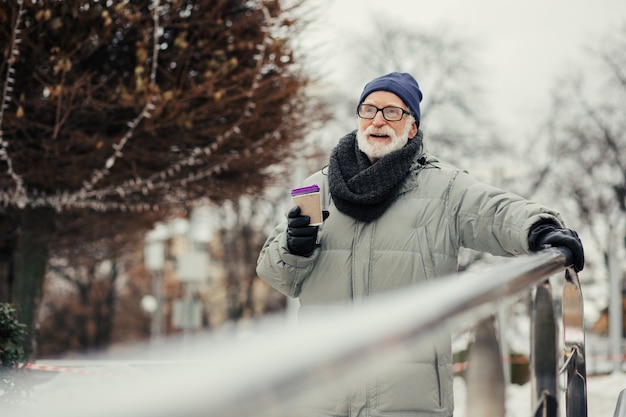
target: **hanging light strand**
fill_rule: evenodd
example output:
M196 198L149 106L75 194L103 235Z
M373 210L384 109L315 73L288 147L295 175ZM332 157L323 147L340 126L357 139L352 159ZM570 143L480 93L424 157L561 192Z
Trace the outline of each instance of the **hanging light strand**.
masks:
M187 177L158 183L147 183L129 179L130 184L123 188L112 189L105 192L100 191L89 198L77 199L66 193L54 196L47 196L43 195L32 198L30 204L34 207L51 206L58 211L65 209L76 209L87 208L102 212L110 210L120 210L124 212L141 212L159 209L160 205L138 202L128 202L129 198L135 195L153 190L163 191L174 190L181 192L179 196L172 196L171 201L179 201L186 196L180 188L194 182L207 179L228 169L230 163L241 158L241 154L235 153L208 166L203 170L191 173ZM253 153L274 141L279 133L275 131L266 134L256 143L254 148L245 152L247 156ZM109 197L122 197L128 201L117 202L105 201ZM0 192L0 202L5 201L9 197L6 192ZM167 205L169 199L165 199L162 205Z
M114 151L113 153L105 162L104 168L94 171L90 180L83 182L83 188L76 193L81 194L83 189L88 190L93 188L101 179L108 175L115 164L117 159L123 157L123 150L127 143L133 136L137 128L144 119L150 118L156 107L155 104L157 99L156 90L156 77L158 65L159 47L159 41L162 34L163 30L160 24L159 13L161 9L160 0L153 0L151 7L152 8L153 28L153 39L152 62L150 76L149 88L152 93L149 100L148 99L142 110L133 120L127 123L128 129L120 141L112 146Z
M264 74L263 70L267 57L267 49L272 43L270 28L273 20L267 8L261 3L260 8L264 15L267 26L263 28L264 40L256 46L258 51L257 56L256 71L251 85L246 93L247 101L241 116L228 130L218 135L213 143L205 147L192 149L189 154L182 157L166 168L145 178L132 178L122 183L94 190L95 181L91 186L85 186L80 190L71 193L65 192L65 202L76 202L94 198L102 200L109 196L125 196L142 190L159 188L164 190L168 187L167 183L179 172L186 168L197 166L205 163L203 158L199 158L202 154L206 157L214 154L230 137L241 133L241 126L245 120L251 117L256 107L253 98L259 87Z
M203 169L190 173L186 178L175 178L184 169L206 164L205 158L213 154L234 135L240 134L243 122L252 116L256 107L253 99L263 77L268 57L267 51L272 42L270 30L273 20L267 8L261 0L259 6L265 18L266 25L262 30L265 38L256 46L258 52L255 56L256 61L256 71L249 89L246 93L247 101L239 118L229 129L218 135L213 143L201 148L195 148L166 168L145 178L131 178L120 184L99 188L94 186L109 173L117 158L123 157L122 150L132 137L137 127L145 118L149 118L155 108L156 94L153 94L152 98L137 117L128 123L129 129L117 144L113 145L114 153L107 160L103 169L95 171L89 181L85 181L78 191L59 191L55 194L35 193L28 198L27 204L34 207L48 206L60 211L71 208L88 208L100 211L117 210L138 212L158 209L158 205L145 203L119 202L105 201L112 197L126 198L139 193L146 194L152 190L171 191L179 185L184 185L208 178L227 169L230 162L242 158L241 153L234 153ZM152 2L154 26L154 40L150 81L151 86L156 92L156 77L159 46L158 42L162 31L159 18L160 4L158 0ZM6 206L16 204L17 200L14 195L6 191L0 191L0 205ZM273 132L267 134L255 144L255 149L261 147L278 133ZM6 147L5 143L0 149L0 154ZM22 183L20 177L19 182L20 188ZM253 152L249 150L243 153Z
M15 186L12 192L9 192L9 201L15 202L18 206L22 207L27 204L27 199L22 177L14 171L12 160L8 148L9 143L4 138L2 127L5 112L8 108L11 101L15 79L15 70L14 65L17 61L19 54L18 44L22 42L19 36L21 32L22 17L25 13L23 9L23 0L18 0L18 10L10 41L10 54L7 60L7 70L0 100L0 160L5 162L7 166L7 175L13 179Z
M260 8L264 15L265 19L266 25L262 30L265 35L263 41L256 46L258 51L257 57L256 70L251 86L246 93L247 101L243 108L245 108L238 120L228 129L223 134L218 134L214 142L202 148L196 148L191 151L191 154L181 158L176 162L167 168L148 177L145 181L152 184L167 180L185 167L193 167L204 163L204 159L197 156L203 155L206 157L210 156L214 153L230 138L241 133L241 126L245 120L250 118L253 114L256 105L253 100L254 95L259 88L263 75L263 68L266 63L268 46L272 45L272 40L269 28L272 26L273 20L266 6L261 1Z

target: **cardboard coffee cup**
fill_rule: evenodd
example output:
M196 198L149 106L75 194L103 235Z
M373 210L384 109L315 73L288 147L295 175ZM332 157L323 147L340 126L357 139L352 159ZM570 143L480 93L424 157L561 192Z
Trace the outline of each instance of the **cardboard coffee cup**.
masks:
M309 186L293 189L291 194L294 204L300 207L301 214L310 216L310 221L309 225L313 226L317 226L323 223L320 189L317 183Z

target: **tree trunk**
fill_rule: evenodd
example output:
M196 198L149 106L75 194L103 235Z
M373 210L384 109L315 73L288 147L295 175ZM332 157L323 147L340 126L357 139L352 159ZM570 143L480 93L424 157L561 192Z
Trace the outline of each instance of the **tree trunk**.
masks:
M105 349L110 346L112 340L113 328L113 318L115 314L117 301L116 286L118 275L117 265L113 259L113 263L112 268L103 286L105 293L99 309L96 316L97 323L96 327L95 344L95 349Z
M39 307L42 299L45 273L49 255L49 245L55 229L54 223L56 212L51 208L27 208L21 211L20 228L14 258L14 281L12 287L12 302L17 306L19 321L26 325L29 333L29 337L24 347L26 354L30 356L35 354L36 327Z
M0 302L11 303L11 295L13 282L14 264L14 254L19 227L18 222L13 214L5 212L0 215Z

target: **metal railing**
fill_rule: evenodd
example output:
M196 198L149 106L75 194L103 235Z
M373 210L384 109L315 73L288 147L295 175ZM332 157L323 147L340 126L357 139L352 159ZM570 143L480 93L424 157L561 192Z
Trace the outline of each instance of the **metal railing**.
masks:
M59 398L55 393L40 396L38 406L46 406L46 416L127 416L131 417L186 416L282 416L318 391L331 387L347 375L355 377L374 368L384 367L397 348L407 343L417 345L429 343L432 339L476 324L467 377L467 417L504 417L506 412L504 364L495 330L497 325L494 314L503 303L511 303L521 296L532 294L530 364L533 416L558 416L563 397L567 417L587 417L587 401L582 293L576 272L567 266L569 254L556 249L547 249L539 253L508 260L499 265L444 278L395 293L374 297L362 305L294 325L278 319L263 321L262 325L251 327L248 333L200 335L175 343L168 341L153 351L142 347L142 359L169 359L169 364L145 372L127 373L124 378L107 377L87 380L81 385L80 398L58 404ZM563 272L562 314L555 311L549 277ZM562 338L558 337L558 317L562 319ZM23 415L18 407L13 415L17 417L29 415L30 409ZM559 373L563 373L564 386L559 386Z

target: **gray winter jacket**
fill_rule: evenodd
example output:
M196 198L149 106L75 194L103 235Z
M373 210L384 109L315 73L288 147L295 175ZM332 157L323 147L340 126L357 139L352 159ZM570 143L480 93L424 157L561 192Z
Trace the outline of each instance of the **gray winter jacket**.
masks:
M528 253L528 233L533 224L546 220L563 225L557 212L513 194L478 182L465 172L440 162L430 156L426 161L416 158L396 200L379 219L370 223L360 222L338 211L327 191L323 192L323 206L331 214L319 230L319 246L310 258L289 254L286 239L286 221L277 226L267 240L258 259L257 272L260 277L285 295L299 297L302 314L308 308L334 304L350 304L369 296L434 279L456 272L459 247L464 247L497 255L506 256ZM362 389L353 389L350 394L329 402L316 404L320 416L425 417L451 416L453 412L452 375L452 358L450 340L435 341L432 349L408 354L395 370L363 383ZM328 190L328 178L323 169L308 178L304 185L318 184L322 190Z

